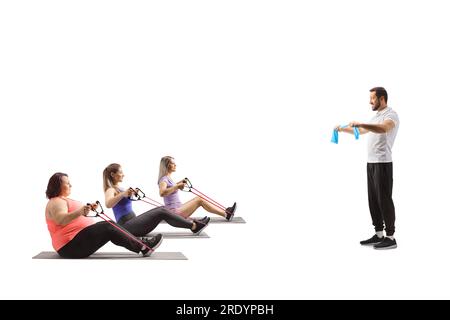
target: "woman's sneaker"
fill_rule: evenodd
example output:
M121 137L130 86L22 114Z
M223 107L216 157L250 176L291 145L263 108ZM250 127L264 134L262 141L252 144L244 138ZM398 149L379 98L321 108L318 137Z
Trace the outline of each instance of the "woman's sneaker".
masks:
M204 222L198 221L198 220L194 222L195 224L195 228L190 230L192 231L195 235L200 234L203 229L209 224L210 218L208 217L207 216Z
M142 238L141 240L147 247L141 250L141 254L142 253L144 257L149 257L159 246L162 242L163 238L162 234L158 234L151 238Z
M196 222L199 221L197 222L207 223L205 222L209 219L208 218L207 216L202 217L204 218L198 219L193 219L195 223Z
M237 206L236 202L235 202L232 207L228 207L225 211L226 215L226 219L229 221L233 221L232 220L234 216L234 214L236 210Z

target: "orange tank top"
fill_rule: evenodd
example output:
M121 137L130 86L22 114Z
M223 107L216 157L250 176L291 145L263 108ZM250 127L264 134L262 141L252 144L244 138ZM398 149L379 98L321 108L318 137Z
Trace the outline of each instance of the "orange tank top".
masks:
M52 241L53 248L57 251L73 239L80 231L94 223L93 218L88 218L84 216L80 216L76 218L67 224L63 225L58 224L53 220L46 216L47 225ZM84 205L80 202L66 198L60 198L67 202L68 210L69 213L74 211L78 209Z

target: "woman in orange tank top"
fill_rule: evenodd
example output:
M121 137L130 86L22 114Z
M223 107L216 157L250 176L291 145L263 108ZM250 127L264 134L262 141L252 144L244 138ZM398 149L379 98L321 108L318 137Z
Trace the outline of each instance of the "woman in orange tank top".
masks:
M151 250L132 240L106 221L96 223L90 218L86 217L92 207L88 205L84 205L80 202L68 198L71 192L71 185L67 174L63 173L55 173L49 180L46 192L46 195L49 200L45 212L46 221L51 238L53 247L61 257L68 258L83 258L88 257L110 241L131 251L137 253L141 253L147 257L162 241L162 237L155 237L151 239L144 238L142 240Z

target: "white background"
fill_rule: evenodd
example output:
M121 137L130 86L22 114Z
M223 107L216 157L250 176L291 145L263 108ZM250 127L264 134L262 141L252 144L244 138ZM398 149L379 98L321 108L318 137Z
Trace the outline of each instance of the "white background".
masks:
M0 298L219 299L450 298L450 286L448 181L449 177L448 93L450 72L448 34L450 26L446 1L88 1L2 1L0 5L0 36L1 184ZM107 261L31 260L32 255L52 248L44 218L45 190L49 177L58 170L69 174L73 187L72 198L82 201L103 200L101 172L111 161L121 163L126 174L124 186L138 186L157 199L156 181L160 157L174 155L178 165L177 179L188 176L199 189L228 205L237 200L237 215L245 218L248 224L210 225L206 230L211 239L164 240L159 251L181 251L190 259L186 261ZM354 120L365 122L373 116L369 103L369 88L382 85L388 89L390 106L399 113L401 124L394 149L394 199L397 211L397 250L381 251L360 247L359 241L373 234L367 202L365 169L366 140L341 135L339 146L330 143L333 126ZM101 250L121 250L110 244ZM144 206L136 206L138 213L148 209Z

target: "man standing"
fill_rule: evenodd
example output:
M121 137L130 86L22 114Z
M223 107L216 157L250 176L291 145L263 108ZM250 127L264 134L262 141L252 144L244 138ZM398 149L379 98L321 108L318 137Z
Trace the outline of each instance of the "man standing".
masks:
M381 87L376 87L370 90L370 103L372 106L372 110L377 112L375 116L371 119L370 123L351 122L348 127L344 128L336 127L335 130L353 134L353 127L359 128L360 134L364 134L368 133L368 152L367 175L369 205L373 226L374 224L376 234L371 238L360 242L361 245L373 245L375 249L392 249L398 247L394 237L395 227L395 207L392 199L393 177L392 149L399 126L399 119L397 113L387 106L388 95L385 89ZM383 234L384 229L386 230L386 238Z

